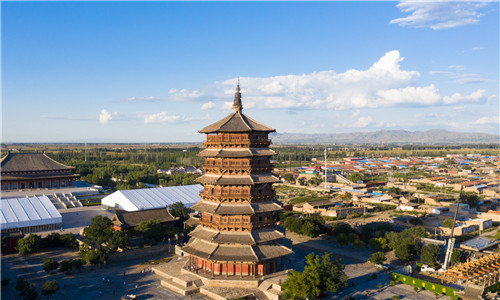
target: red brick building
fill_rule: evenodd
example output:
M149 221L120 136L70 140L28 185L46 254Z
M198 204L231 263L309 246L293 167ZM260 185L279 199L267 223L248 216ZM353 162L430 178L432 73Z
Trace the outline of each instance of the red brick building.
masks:
M71 174L70 172L74 167L64 165L52 159L43 153L9 153L1 159L1 190L8 190L36 189L41 188L55 188L72 186L74 182L79 176L78 174Z

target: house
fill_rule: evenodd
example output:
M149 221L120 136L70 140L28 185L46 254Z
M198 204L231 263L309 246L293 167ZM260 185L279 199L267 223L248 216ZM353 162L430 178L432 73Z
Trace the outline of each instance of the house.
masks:
M484 219L489 219L493 221L491 222L500 222L500 211L495 211L491 210L487 212L485 212L480 214L480 217Z
M178 218L172 216L167 208L160 208L158 209L151 209L147 210L135 211L127 212L129 211L120 210L116 211L114 215L111 220L113 223L113 229L120 231L132 231L140 222L144 222L155 219L159 221L162 224L174 223Z

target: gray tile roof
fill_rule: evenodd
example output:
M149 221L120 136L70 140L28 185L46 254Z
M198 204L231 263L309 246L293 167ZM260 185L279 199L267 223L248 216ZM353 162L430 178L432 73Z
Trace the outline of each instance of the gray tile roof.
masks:
M37 171L65 171L74 169L74 167L64 165L52 159L43 153L9 153L0 160L1 169L1 173L8 172L14 172Z
M161 223L172 222L178 219L172 216L169 211L165 208L161 208L159 209L153 209L137 211L129 212L120 210L116 212L112 219L113 223L117 226L124 227L133 227L137 226L140 222L144 221L148 221L154 219L158 220Z
M253 132L257 131L262 132L275 132L275 129L260 123L248 117L244 114L239 111L234 111L234 112L222 119L198 131L200 133L215 133L222 132L220 133L249 132Z

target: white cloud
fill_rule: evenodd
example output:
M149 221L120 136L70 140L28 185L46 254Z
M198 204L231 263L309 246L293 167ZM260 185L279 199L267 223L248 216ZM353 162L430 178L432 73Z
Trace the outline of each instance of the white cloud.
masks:
M435 30L447 29L478 23L483 14L478 12L479 9L485 7L491 1L446 1L442 0L422 1L416 1L401 1L396 5L402 12L410 14L408 16L391 20L390 24L397 24L401 26L407 26L419 28L425 27Z
M192 120L193 119L184 116L178 115L169 115L165 112L161 112L161 113L152 114L144 116L144 123L148 124L153 123L178 123Z
M152 96L148 96L150 97L131 97L126 100L137 102L154 102L164 100L164 99L159 98Z
M500 122L500 119L498 115L494 116L488 117L482 117L475 121L473 124L497 124L497 126Z
M111 114L105 109L102 109L100 114L99 117L99 122L102 124L107 124L112 118Z
M443 98L444 104L468 103L476 103L481 101L485 99L485 90L480 89L468 95L461 95L460 93L456 93L451 96L446 96Z
M458 71L462 71L466 68L462 65L451 65L447 67L449 68L448 69L456 70Z
M211 102L208 102L204 103L201 107L202 110L206 110L211 109L216 107L216 104L215 103L210 101Z
M407 107L418 106L424 107L463 102L476 102L486 101L487 97L482 90L478 90L468 95L456 94L452 96L443 96L434 84L419 87L418 82L420 75L419 71L401 69L401 63L404 59L396 49L388 52L366 70L351 69L341 73L330 70L305 74L265 77L239 77L242 84L242 100L244 108L279 109L353 110L355 115L356 111L365 108ZM228 100L234 93L238 78L234 78L223 82L218 82L209 87L210 93L197 90L193 91L172 89L170 94L189 99L205 99L209 93L211 98L228 99L224 102L206 102L201 109L218 106L224 110L231 110L233 102Z
M473 51L478 51L486 49L485 47L473 47L469 49L467 49L462 51L462 54Z
M482 78L477 74L471 73L465 73L460 71L464 70L459 68L464 66L450 66L447 68L456 70L460 72L448 71L432 71L428 73L431 75L441 75L450 78L453 82L461 84L465 84L476 83L485 82L486 80ZM456 68L451 68L454 67Z
M204 94L197 90L190 91L186 89L180 89L171 88L168 93L169 95L169 100L177 101L181 101L192 100L198 99L203 96L203 95Z
M352 113L352 117L356 117L360 114L360 110L356 110Z
M357 123L354 124L354 127L359 128L364 128L371 124L373 119L369 116L365 117L361 117L359 118Z

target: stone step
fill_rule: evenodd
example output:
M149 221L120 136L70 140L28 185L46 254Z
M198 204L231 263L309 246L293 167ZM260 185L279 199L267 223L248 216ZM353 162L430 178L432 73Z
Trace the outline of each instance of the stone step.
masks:
M175 282L171 279L164 279L166 280L161 280L161 285L166 288L181 295L186 296L195 294L200 292L200 288L199 288L195 286L183 286Z

